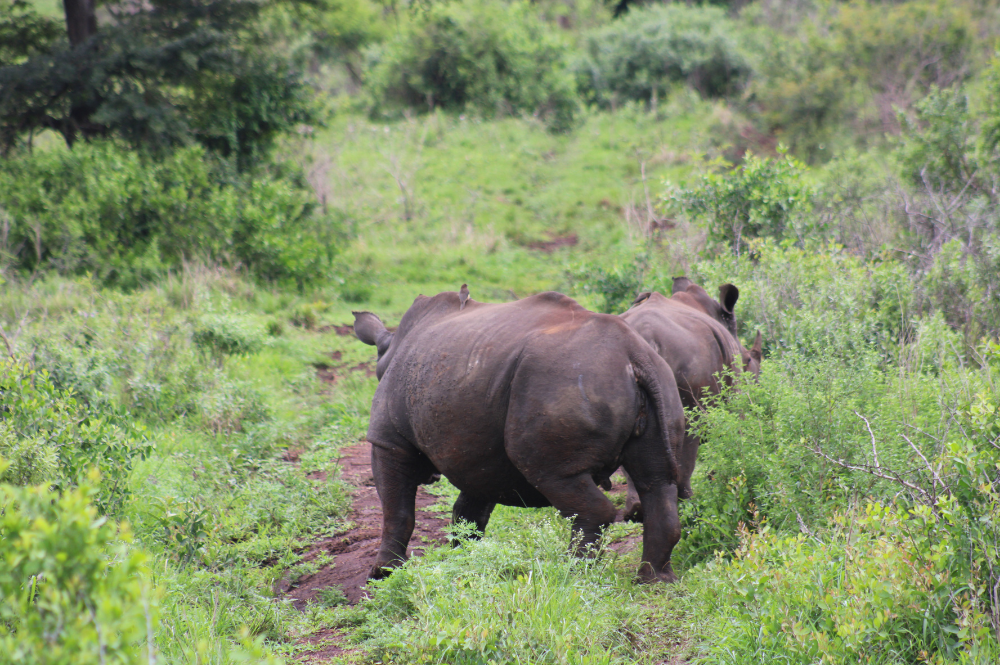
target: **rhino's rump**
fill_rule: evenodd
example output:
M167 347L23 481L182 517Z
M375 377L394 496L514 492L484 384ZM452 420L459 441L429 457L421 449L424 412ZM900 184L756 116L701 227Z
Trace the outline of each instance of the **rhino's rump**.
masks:
M535 487L542 474L600 473L616 466L637 414L636 384L627 367L629 361L618 336L625 329L610 318L564 307L527 308L522 303L471 307L408 332L380 384L373 407L369 438L378 446L380 437L391 445L413 445L462 491L502 503L522 505L548 505ZM386 431L386 418L376 410L391 414L391 431Z

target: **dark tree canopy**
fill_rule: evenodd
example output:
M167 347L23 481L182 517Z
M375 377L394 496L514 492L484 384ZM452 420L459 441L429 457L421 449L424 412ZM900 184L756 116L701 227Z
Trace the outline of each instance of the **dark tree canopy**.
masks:
M97 25L93 0L64 0L67 24L61 29L57 20L40 17L22 0L0 10L0 151L7 152L45 128L59 131L70 146L80 138L111 136L155 150L196 141L225 156L234 158L242 169L254 163L280 133L299 123L317 120L308 89L292 62L271 49L261 48L262 36L253 29L266 3L252 0L114 0L104 5L108 18Z

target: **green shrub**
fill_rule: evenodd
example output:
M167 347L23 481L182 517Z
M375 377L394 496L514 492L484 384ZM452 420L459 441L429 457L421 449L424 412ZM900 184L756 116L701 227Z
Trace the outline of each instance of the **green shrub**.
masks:
M197 145L177 150L156 161L107 142L95 142L66 149L37 150L29 154L18 154L0 162L0 204L9 225L0 237L0 260L25 273L50 268L64 274L93 274L107 283L133 287L139 281L182 266L185 261L200 259L242 265L262 279L308 283L323 276L338 239L332 226L319 215L312 191L292 178L258 173L253 177L236 175Z
M20 488L0 484L0 663L24 662L65 665L80 663L146 663L153 657L147 627L155 625L155 604L142 578L146 572L144 555L130 546L131 536L127 528L101 518L90 502L97 493L86 486L56 494L41 486ZM6 462L0 459L0 476L6 471Z
M857 496L882 496L882 502L860 501L832 518L829 529L798 519L800 534L789 537L775 532L795 530L772 523L759 513L737 525L741 543L731 563L718 559L702 572L707 605L718 608L709 640L720 646L706 662L739 662L741 655L796 663L831 662L917 662L994 662L1000 653L1000 616L997 591L1000 580L998 465L1000 461L1000 407L994 387L1000 362L1000 345L989 343L980 348L981 368L971 373L954 366L929 383L915 374L898 378L902 385L889 387L881 404L871 402L871 426L851 445L831 430L827 444L832 467L857 474L849 485ZM806 474L790 449L758 466L764 470L775 465L799 467L791 479L816 489L814 504L827 484ZM772 506L782 486L768 483L759 496ZM732 457L740 456L731 439L724 446ZM934 408L944 408L951 417L942 420ZM791 502L803 509L810 501ZM859 492L866 476L872 480ZM770 429L785 429L778 421Z
M781 239L792 231L799 213L809 212L815 191L803 178L807 167L783 150L780 158L773 159L748 153L741 164L724 173L709 172L701 176L695 186L674 195L685 211L696 217L704 217L707 222L709 239L730 246L738 255L745 249L749 240L763 237Z
M704 96L719 97L737 92L752 74L751 59L738 27L722 8L707 6L687 6L679 4L649 6L629 11L623 18L586 36L585 56L573 64L580 89L587 100L602 106L611 106L629 100L649 102L667 94L671 84L685 81Z
M536 9L530 3L519 1L498 3L485 0L461 0L454 2L433 4L425 11L418 13L396 38L370 52L370 72L366 83L375 100L377 113L390 113L402 107L430 110L437 107L458 111L473 110L485 116L530 115L538 117L553 131L565 131L573 126L578 104L573 81L566 65L567 45L537 15Z
M8 359L0 365L0 455L10 459L0 477L1 482L31 483L44 482L66 489L82 481L91 470L96 468L101 478L100 487L93 496L93 502L105 514L116 514L131 493L129 480L134 463L150 454L153 445L147 440L143 427L112 411L98 411L78 402L71 391L55 388L47 373Z
M192 341L196 347L214 358L220 365L226 356L247 356L259 352L263 346L263 335L257 327L249 324L245 318L236 315L215 313L204 315L199 318L192 333Z
M569 276L578 290L588 294L593 294L601 298L601 303L597 306L598 311L606 313L620 313L629 307L644 285L650 266L650 257L644 253L638 253L631 261L607 266L596 263L589 263L581 266Z

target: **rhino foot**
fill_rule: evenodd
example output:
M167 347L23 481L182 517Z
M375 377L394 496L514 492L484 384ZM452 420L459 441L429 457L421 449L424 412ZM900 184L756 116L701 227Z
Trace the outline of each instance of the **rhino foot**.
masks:
M673 571L672 567L669 563L658 573L654 573L651 566L647 563L643 563L637 575L637 583L650 584L660 582L670 584L677 582L679 578Z
M623 517L623 522L642 523L644 519L644 514L641 502L637 502L630 505L626 505L625 511Z

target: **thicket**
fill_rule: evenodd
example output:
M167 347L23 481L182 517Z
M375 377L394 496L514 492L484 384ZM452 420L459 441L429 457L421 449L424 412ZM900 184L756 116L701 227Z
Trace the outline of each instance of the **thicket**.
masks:
M153 657L149 631L157 619L157 598L147 582L146 555L131 548L132 537L130 531L100 517L90 502L95 493L88 484L55 495L43 486L23 488L0 483L0 542L4 543L0 566L0 663L26 662L60 664L109 662L134 664L149 662ZM7 462L0 456L0 479L8 473Z
M603 107L614 107L632 99L656 106L657 100L668 97L672 86L684 82L707 97L724 97L739 92L753 73L752 55L740 28L721 8L708 6L687 6L679 4L663 4L630 10L619 20L586 36L582 56L573 64L583 99Z
M494 3L483 0L463 0L459 2L439 3L413 17L395 38L370 51L366 83L375 100L374 112L381 115L405 107L431 112L436 106L448 110L471 111L487 117L526 115L537 117L552 131L566 131L573 127L578 105L574 83L567 66L568 43L540 18L532 5L525 2Z
M341 236L337 224L323 214L312 192L298 179L263 173L247 176L234 172L226 163L197 145L177 149L159 159L104 141L92 141L69 150L56 148L9 156L0 162L0 255L9 269L29 274L50 268L64 274L90 274L109 284L130 287L189 262L211 262L245 267L250 273L265 280L303 284L321 279L327 272Z
M196 260L243 267L260 279L304 284L325 276L340 240L338 227L325 217L299 167L275 159L275 143L298 127L323 121L323 114L295 49L281 45L283 7L261 2L163 0L136 7L129 3L112 3L98 24L92 3L69 2L75 14L66 24L41 15L22 0L0 7L0 235L0 259L3 269L25 274L52 269L64 274L95 274L107 283L128 287ZM62 150L38 135L47 129L59 132L70 150Z

